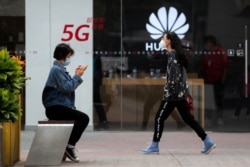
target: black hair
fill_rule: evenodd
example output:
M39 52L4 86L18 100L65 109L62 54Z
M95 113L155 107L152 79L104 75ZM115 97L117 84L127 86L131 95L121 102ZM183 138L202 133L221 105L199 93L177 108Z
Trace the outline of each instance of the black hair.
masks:
M67 44L63 43L61 43L57 45L54 51L54 58L58 60L65 60L67 55L68 55L70 52L72 56L74 54L74 50Z
M179 64L187 69L188 67L188 61L187 57L188 57L187 53L183 47L183 46L180 39L179 38L175 32L165 32L167 38L171 40L171 47L176 50L177 54L177 59L178 57Z

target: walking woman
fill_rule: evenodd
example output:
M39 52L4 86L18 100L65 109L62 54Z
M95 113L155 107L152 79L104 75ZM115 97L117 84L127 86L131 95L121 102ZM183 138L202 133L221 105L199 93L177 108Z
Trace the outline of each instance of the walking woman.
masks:
M181 42L177 35L173 32L165 32L161 41L159 44L161 48L167 49L168 53L168 59L166 75L166 83L164 87L164 93L163 98L155 117L154 129L153 140L151 144L146 148L141 150L143 153L147 154L154 153L159 154L159 143L162 136L164 126L164 122L169 116L174 109L176 107L184 122L188 125L194 130L204 143L204 149L200 152L207 154L217 146L209 137L205 132L198 122L194 118L194 117L190 111L190 107L187 98L191 97L189 93L187 79L187 75L186 71L188 64L187 56L185 51L182 46Z

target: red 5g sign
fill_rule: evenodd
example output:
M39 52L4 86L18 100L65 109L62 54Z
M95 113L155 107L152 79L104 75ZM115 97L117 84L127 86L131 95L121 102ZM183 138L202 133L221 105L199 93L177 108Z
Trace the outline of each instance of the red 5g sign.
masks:
M65 42L72 40L74 38L78 41L87 41L89 37L89 33L84 30L89 29L90 25L86 24L85 24L78 26L74 31L74 24L67 24L64 26L63 33L64 34L66 35L60 39Z

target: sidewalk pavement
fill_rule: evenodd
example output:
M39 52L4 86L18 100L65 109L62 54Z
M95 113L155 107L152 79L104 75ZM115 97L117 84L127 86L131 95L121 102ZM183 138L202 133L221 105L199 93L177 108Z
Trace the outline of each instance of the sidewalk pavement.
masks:
M160 155L146 155L141 153L140 149L147 147L152 138L152 132L130 131L86 131L77 145L78 150L77 154L80 160L80 163L73 163L68 160L62 163L61 167L75 167L79 166L84 167L149 167L153 166L163 167L246 167L250 166L250 133L233 133L211 132L206 132L216 143L218 147L209 154L201 154L200 152L203 147L203 143L192 130L188 131L164 131L160 145ZM21 156L20 154L21 161L16 163L14 167L23 167L31 144L34 136L34 131L22 131L21 142Z

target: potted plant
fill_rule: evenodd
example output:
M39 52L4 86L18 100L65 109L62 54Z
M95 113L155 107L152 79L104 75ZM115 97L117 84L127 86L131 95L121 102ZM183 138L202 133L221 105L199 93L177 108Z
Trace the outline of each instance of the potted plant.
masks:
M20 118L22 114L22 111L20 103L20 92L24 85L26 80L30 78L25 77L23 69L24 62L17 56L11 56L7 49L1 49L0 52L0 111L0 124L2 131L2 139L0 139L3 149L3 166L11 166L20 159Z

